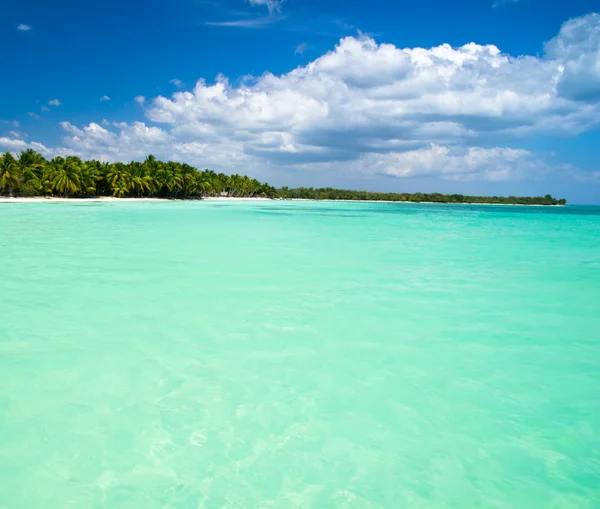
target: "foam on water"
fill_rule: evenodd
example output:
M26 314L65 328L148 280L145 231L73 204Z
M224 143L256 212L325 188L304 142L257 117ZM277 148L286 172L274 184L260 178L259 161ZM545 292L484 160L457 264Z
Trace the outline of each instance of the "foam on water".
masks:
M560 208L292 202L172 202L166 203L0 204L0 508L361 508L600 508L600 208L570 207Z

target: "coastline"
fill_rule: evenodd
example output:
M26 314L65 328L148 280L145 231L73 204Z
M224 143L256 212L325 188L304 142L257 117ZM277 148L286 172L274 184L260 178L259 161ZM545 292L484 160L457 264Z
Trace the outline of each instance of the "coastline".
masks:
M360 203L391 203L412 204L417 205L421 204L440 205L477 205L512 206L539 207L561 207L566 205L555 204L557 205L530 204L510 203L495 203L473 202L444 202L414 201L388 200L351 200L341 199L337 200L329 199L318 199L296 198L279 199L282 201L302 201L325 202L337 202Z
M436 205L480 205L503 206L544 207L561 207L566 205L520 204L471 202L469 203L443 202L430 202L424 201L418 202L410 201L388 200L349 200L341 199L337 200L327 199L288 198L284 199L280 198L250 197L207 197L196 199L147 198L149 197L135 198L120 198L109 196L85 198L41 197L8 197L0 196L0 204L21 203L35 203L58 202L80 203L99 202L161 202L184 201L231 201L235 202L246 201L297 201L320 202L328 202L333 203L337 202L356 203L376 203L409 204L417 205L421 204Z
M0 203L34 203L57 202L82 203L95 202L164 202L187 201L274 201L270 198L256 197L209 197L198 199L183 199L161 198L151 198L147 197L137 198L120 198L107 196L84 198L45 197L8 197L0 196Z

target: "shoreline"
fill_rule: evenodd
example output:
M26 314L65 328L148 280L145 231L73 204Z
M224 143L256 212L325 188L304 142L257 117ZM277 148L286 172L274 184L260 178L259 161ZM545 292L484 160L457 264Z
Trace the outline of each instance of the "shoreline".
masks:
M196 199L153 198L148 197L136 198L120 198L109 196L82 198L46 197L6 197L0 196L0 203L41 203L52 202L77 203L100 202L186 202L209 201L278 201L270 198L256 197L207 197Z
M394 200L351 200L341 199L337 200L329 199L285 198L243 197L207 197L196 199L149 198L151 197L135 198L120 198L109 196L82 198L46 197L0 197L0 204L21 203L35 203L58 202L78 203L99 202L173 202L196 201L282 201L290 202L295 201L322 202L328 202L333 203L337 202L354 203L379 203L410 204L417 205L421 204L436 205L482 205L505 206L544 207L561 207L566 205L523 204L471 202L467 203L463 202L431 202L423 201L419 202Z

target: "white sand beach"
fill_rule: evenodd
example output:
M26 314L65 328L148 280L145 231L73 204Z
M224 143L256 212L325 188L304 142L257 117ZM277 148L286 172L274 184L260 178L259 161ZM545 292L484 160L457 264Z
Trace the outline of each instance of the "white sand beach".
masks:
M46 197L10 197L0 196L0 203L33 203L56 202L67 202L72 203L80 202L84 203L95 202L143 202L166 201L197 201L195 200L182 200L159 198L127 198L105 197L81 198ZM270 198L256 197L206 197L201 200L218 201L256 201L260 200L267 201L271 200Z

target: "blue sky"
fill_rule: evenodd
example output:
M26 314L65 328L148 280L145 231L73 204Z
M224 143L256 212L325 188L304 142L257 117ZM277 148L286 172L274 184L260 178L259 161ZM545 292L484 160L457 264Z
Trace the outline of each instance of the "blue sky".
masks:
M600 203L600 17L597 2L580 0L553 2L534 0L421 1L409 3L385 0L354 2L335 0L233 0L55 1L23 0L5 5L0 23L0 65L4 72L0 84L0 151L35 148L48 157L64 153L110 160L141 159L148 153L222 171L245 173L278 185L334 186L386 191L429 191L495 194L553 194L580 203Z

